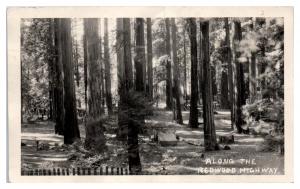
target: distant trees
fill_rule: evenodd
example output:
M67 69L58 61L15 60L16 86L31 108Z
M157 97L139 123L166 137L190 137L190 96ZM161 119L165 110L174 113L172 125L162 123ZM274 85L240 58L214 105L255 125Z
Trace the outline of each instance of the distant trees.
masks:
M105 87L106 103L108 111L108 114L111 115L113 110L112 109L112 102L111 85L111 73L110 68L111 70L110 62L109 47L108 30L108 20L106 17L104 20L104 52L105 70Z
M153 71L152 54L152 25L151 18L147 18L147 70L148 86L147 93L150 99L154 98L153 97Z
M254 50L251 50L249 69L249 97L250 103L252 103L254 102L256 98L257 86L256 69L257 68L256 63L256 53L258 53ZM252 18L250 18L249 21L250 21L249 26L249 31L252 37L254 34L254 22Z

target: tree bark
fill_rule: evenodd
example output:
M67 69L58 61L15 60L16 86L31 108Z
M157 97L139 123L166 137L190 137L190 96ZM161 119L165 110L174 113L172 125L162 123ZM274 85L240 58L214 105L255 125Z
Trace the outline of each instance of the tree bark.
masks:
M64 130L64 144L72 144L75 140L80 138L80 134L79 131L77 118L76 99L75 95L74 74L74 69L72 57L72 51L71 28L71 20L66 18L61 18L61 43L63 68L64 78L64 105L65 109Z
M253 103L255 101L256 97L257 82L256 75L256 52L251 52L251 55L249 67L249 87L250 103ZM251 23L249 27L250 32L254 32L254 29L253 20L251 17Z
M51 48L50 52L51 54L51 58L50 58L48 63L49 69L48 74L49 72L49 116L48 118L53 121L56 121L56 101L55 97L56 87L56 63L57 59L55 50L55 26L54 19L49 19L50 29L50 34L49 45Z
M233 77L232 60L232 55L230 41L230 34L229 23L228 18L224 18L225 30L226 35L225 36L226 52L226 56L225 56L228 68L228 81L229 99L231 115L231 124L232 130L234 127L234 100L233 83Z
M234 64L233 65L233 76L234 96L234 124L236 128L238 133L242 133L243 131L242 126L243 122L242 115L242 107L245 103L245 96L243 88L244 89L243 84L244 86L244 78L243 65L238 60L241 54L242 53L238 52L238 47L240 42L242 38L241 24L240 21L235 20L234 22L233 20L233 46L232 55Z
M84 95L85 105L86 115L87 113L87 108L88 104L87 99L87 40L86 36L87 30L86 32L87 27L85 27L85 21L84 23L84 28L83 43L84 59Z
M183 54L184 58L183 56L184 72L184 95L186 103L187 105L188 101L187 88L187 66L186 53L187 55L186 50L186 31L184 28L183 35L183 46L184 52L183 50L184 56Z
M143 92L145 92L145 66L146 62L145 55L145 50L144 31L144 19L142 18L136 18L136 55L135 59L136 79L135 77L136 83L135 81L136 87L136 91Z
M213 100L211 75L210 66L209 42L209 21L202 21L201 24L201 31L203 38L201 48L202 48L203 56L203 82L202 89L203 107L204 129L204 146L206 151L217 150L219 149L216 138L216 134L214 121L214 117L212 104Z
M131 25L130 20L129 18L125 18L123 19L124 37L124 63L125 71L126 85L126 89L129 90L133 88L133 70L132 63L131 38Z
M139 120L139 117L133 117L130 112L133 107L129 107L129 103L127 101L129 93L133 88L133 84L131 56L131 47L130 40L131 42L130 35L131 37L130 28L130 18L124 18L123 21L124 37L123 35L124 41L124 78L125 84L121 86L123 87L122 110L123 112L127 112L123 117L128 129L127 134L128 154L128 158L129 168L130 174L137 174L141 172L142 168L139 153L138 135L139 131L139 126L135 120ZM137 57L135 57L136 75L136 91L145 92L143 77L141 74L143 74L143 69L142 65L146 66L145 63L145 58L143 22L143 18L136 18L137 25L136 32L136 47Z
M197 58L197 30L196 19L194 18L190 18L186 21L188 21L189 27L189 33L191 48L191 94L190 109L189 126L192 128L197 128L198 126L198 111L197 107L198 99L198 74L197 63L198 65Z
M202 69L203 61L203 53L201 49L202 49L202 40L203 38L201 32L201 19L198 19L199 25L198 23L199 27L198 42L198 48L197 48L199 53L198 54L198 93L199 97L198 95L199 104L202 104L202 87L203 77L202 79L203 75L203 67Z
M228 100L228 77L227 72L223 70L221 76L221 108L224 109L228 109L230 106L230 104Z
M148 95L150 99L153 99L153 71L152 54L152 27L151 18L147 18L147 64L148 84Z
M88 99L88 120L86 124L86 132L85 147L88 149L92 149L97 152L102 152L105 148L105 142L104 131L101 120L101 91L100 84L101 80L99 60L99 55L98 57L99 49L98 26L98 19L94 18L88 18L84 20L85 24L83 25L87 28L84 29L86 38L87 48L87 65Z
M172 68L170 58L171 60L171 45L170 28L170 22L169 18L166 18L165 22L166 26L166 52L168 56L166 67L167 72L166 87L166 109L168 110L172 110L173 108L173 94L172 87L173 89L172 82Z
M181 112L181 108L180 95L181 95L180 88L180 84L179 80L180 76L179 68L177 60L177 46L176 31L175 18L171 18L172 44L172 60L174 65L173 67L174 71L173 69L174 90L174 94L176 101L176 120L178 124L183 124L183 121Z
M79 64L78 60L79 58L78 45L77 41L74 37L73 39L75 44L74 45L75 47L73 57L74 57L75 67L75 72L76 84L78 88L79 86L80 79L79 74ZM78 22L75 22L75 26L77 23Z
M56 66L56 77L55 75L56 81L55 93L56 105L56 118L55 133L62 135L64 134L64 118L65 114L64 107L64 88L63 73L62 52L61 30L61 20L56 18L54 19L55 29L55 47L56 63L55 68Z
M126 140L127 134L127 122L125 110L125 103L124 103L126 96L125 91L126 93L125 82L125 66L124 57L125 59L124 52L124 46L125 44L124 35L123 18L117 18L116 21L116 44L117 54L117 58L118 86L118 91L120 99L118 103L118 129L117 136L118 140Z
M105 70L105 80L106 102L109 116L110 114L111 116L113 112L112 108L112 102L111 85L111 81L110 64L109 47L108 30L108 19L106 18L104 18L104 52Z
M101 19L99 19L99 23L100 27L99 25L100 30L99 35L99 56L100 72L100 77L101 93L101 111L103 115L105 111L104 112L105 102L105 82L104 77L105 73L104 70L104 62L102 50L102 45L101 28Z
M131 49L131 39L130 18L117 18L117 45L118 75L118 80L119 78L118 87L120 97L118 113L118 123L119 127L118 134L118 140L125 140L128 135L128 109L126 99L127 101L128 94L127 96L129 90L132 90L133 86L132 62Z

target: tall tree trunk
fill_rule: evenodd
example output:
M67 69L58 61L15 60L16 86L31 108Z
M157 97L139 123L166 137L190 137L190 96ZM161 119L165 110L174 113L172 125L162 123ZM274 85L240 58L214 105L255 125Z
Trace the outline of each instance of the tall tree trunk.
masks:
M226 52L226 56L225 56L228 68L228 83L229 95L229 99L231 115L231 124L232 130L234 127L234 99L233 82L233 77L232 60L231 56L232 57L230 41L230 34L229 23L228 18L224 18L225 27L225 31L226 35L225 36Z
M130 20L129 18L125 18L123 19L124 37L124 63L125 71L126 85L126 89L129 90L133 88L133 73L132 60L131 35L131 25Z
M106 18L104 18L104 52L105 70L105 80L106 102L109 116L110 114L111 116L113 112L112 108L112 102L111 85L111 81L110 64L109 47L108 30L108 19Z
M265 76L261 77L265 72L266 70L267 65L265 61L265 55L266 49L265 44L262 44L260 48L260 63L256 66L258 66L258 72L261 78L259 80L259 86L262 97L263 99L264 97L266 92L268 93L267 85ZM256 18L255 19L255 27L264 28L264 25L266 25L266 19L262 17ZM266 95L268 96L267 93Z
M118 67L117 65L118 79L118 91L120 98L119 102L118 103L118 129L117 136L118 140L126 140L127 136L127 133L128 119L126 119L127 113L126 115L126 110L127 108L125 104L126 96L126 89L125 84L126 86L125 75L125 64L124 60L125 58L124 51L124 47L127 42L127 40L125 43L124 36L124 30L123 23L124 25L123 18L117 18L116 32L116 41L117 57L117 61Z
M75 72L76 84L78 88L79 86L80 79L79 66L79 61L78 63L79 55L78 48L77 37L74 37L73 39L75 48L74 51L73 58L74 56L75 68ZM74 20L74 24L76 27L77 23L77 19ZM77 36L77 31L75 31L75 36Z
M198 51L198 92L199 98L198 96L199 104L202 104L202 90L203 72L202 74L203 70L202 66L203 64L203 53L201 49L202 49L202 40L203 38L201 32L201 19L198 19L199 26L198 39L198 49L197 47Z
M230 107L229 97L228 92L228 70L227 72L228 65L227 61L228 61L228 58L226 56L228 55L226 51L227 50L226 37L228 36L225 36L225 55L223 59L224 63L225 61L227 64L224 65L222 65L221 79L220 94L220 105L222 109L229 109ZM225 27L225 34L226 32L226 25ZM228 28L228 24L227 22L227 26Z
M230 106L230 104L228 100L228 76L226 71L222 70L221 77L221 108L226 109L228 109Z
M190 18L186 21L188 21L189 27L189 33L191 48L191 94L190 109L189 126L192 128L197 128L198 126L198 111L197 107L198 97L198 74L197 63L198 65L197 58L197 35L196 31L197 31L196 19L194 18Z
M99 57L100 73L100 77L101 93L101 110L102 114L104 114L105 100L105 82L104 77L105 73L104 72L104 62L102 50L102 45L101 28L101 19L99 19L99 26L100 24L99 29L100 27L99 32L100 30L99 35Z
M235 20L234 22L233 20L233 46L232 55L234 64L233 65L233 72L234 100L234 124L236 128L238 133L242 133L243 131L242 126L243 122L242 115L242 105L245 104L244 89L243 91L244 80L243 65L238 60L241 54L242 53L238 52L238 47L240 42L242 38L241 24L240 21Z
M152 54L152 27L151 18L147 18L147 64L148 84L148 94L150 99L153 99L153 71Z
M168 110L172 110L173 108L173 98L172 81L172 68L170 58L171 60L171 45L170 28L170 22L169 18L167 18L165 19L166 29L166 52L168 56L166 67L167 72L166 87L166 109Z
M257 80L256 77L256 52L251 52L251 55L249 67L249 87L250 103L253 103L255 101L256 97ZM253 18L250 19L251 22L249 26L249 32L254 32Z
M186 31L184 28L183 35L183 46L184 52L183 50L184 56L183 54L184 58L183 56L184 72L184 97L187 105L188 102L187 89L187 66L186 53L187 55L186 50Z
M80 134L79 131L77 118L76 99L75 95L74 74L74 68L72 58L72 51L71 28L71 20L66 18L61 18L61 39L62 47L61 45L62 53L63 70L64 76L64 105L65 109L64 130L64 144L72 144L75 140L80 138Z
M179 68L177 60L177 46L176 31L175 18L171 18L172 44L172 59L174 66L173 65L174 71L173 71L174 89L174 94L176 101L176 119L177 123L182 124L183 124L182 113L181 114L181 109L180 94L181 96L180 87L180 79L179 81L180 75Z
M144 30L144 19L142 18L136 18L136 54L135 61L136 79L135 77L136 83L135 81L136 86L136 90L141 92L145 92L145 70L144 70L146 62L145 55L145 49Z
M49 60L48 63L49 69L48 74L49 72L49 115L48 119L53 120L51 121L56 121L56 100L55 98L56 84L55 85L56 80L55 75L56 77L56 63L57 59L56 56L52 56ZM55 28L54 19L49 19L50 25L50 36L49 45L51 48L51 54L54 55L55 55Z
M86 38L87 48L87 71L88 93L88 120L86 124L86 131L85 148L92 149L97 152L102 152L105 148L105 142L104 131L101 120L100 115L101 117L101 90L100 86L101 78L100 71L99 58L98 54L99 52L98 23L98 19L94 18L88 18L84 20L85 24L83 25L87 28L84 29Z
M87 113L87 108L88 104L87 99L87 57L88 59L87 54L87 40L86 36L87 30L86 32L87 27L85 25L85 21L84 24L84 28L83 43L84 59L84 95L85 105L86 115Z
M139 125L134 121L141 118L132 116L130 111L133 107L128 107L131 105L127 101L128 92L132 91L133 87L132 62L131 64L131 46L130 41L131 43L130 35L131 37L130 26L130 18L123 18L124 40L124 78L125 83L122 87L123 96L122 101L122 108L123 112L128 112L123 118L127 124L128 131L127 134L128 154L128 158L129 168L130 174L137 174L141 172L142 168L139 153L138 135L139 131ZM143 80L143 76L139 74L143 74L143 69L142 65L146 66L145 63L144 35L143 24L143 18L136 18L137 25L136 32L136 47L137 57L135 57L136 79L136 91L142 92L145 90Z
M204 143L205 149L206 151L217 150L219 149L216 138L216 134L214 121L214 117L212 104L213 100L211 75L210 66L209 42L209 21L202 21L201 24L201 31L203 38L201 48L202 48L203 56L203 82L202 89L203 107L204 129Z
M55 32L55 47L56 63L55 68L56 66L56 77L55 75L56 81L55 86L56 111L56 116L55 133L62 135L64 134L64 119L65 115L64 106L64 90L63 71L62 54L62 50L61 29L61 19L54 18Z
M251 60L249 68L249 85L250 99L250 103L253 103L255 101L256 97L256 56L254 52L252 52L251 55Z

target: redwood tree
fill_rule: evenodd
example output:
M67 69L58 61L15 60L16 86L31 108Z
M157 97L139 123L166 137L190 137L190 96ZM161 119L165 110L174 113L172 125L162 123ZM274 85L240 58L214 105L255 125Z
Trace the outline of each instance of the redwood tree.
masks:
M136 57L134 58L135 64L135 71L136 69L135 75L136 73L135 77L136 83L135 81L136 86L135 86L137 91L144 92L145 92L145 70L144 70L146 62L145 55L145 49L144 30L144 19L142 18L136 18L136 32L135 36L136 36L135 40L136 44Z
M177 46L176 31L175 18L171 18L171 24L172 50L172 60L174 65L173 67L173 71L174 89L174 96L176 100L176 119L177 123L182 124L183 124L182 113L181 114L181 109L180 94L181 96L180 87L180 79L179 81L180 75L179 68L177 58Z
M189 33L191 48L191 94L190 109L189 126L193 128L197 128L198 126L198 111L197 107L198 97L198 83L197 56L197 49L196 20L195 18L190 18L186 21L188 21L189 27Z
M234 116L234 101L233 84L233 75L232 62L232 58L230 40L230 31L228 18L224 18L225 36L226 54L225 59L226 57L226 61L228 68L227 67L228 79L228 85L229 95L229 99L231 114L231 126L233 130Z
M125 76L126 80L125 87L126 88L125 92L126 96L130 96L123 100L127 106L128 118L128 133L127 137L128 151L128 157L129 169L131 174L136 174L141 172L142 168L139 153L139 148L138 139L139 129L140 125L144 123L144 116L138 114L141 112L136 112L135 102L131 100L132 96L131 95L133 91L131 85L131 71L130 62L129 58L131 57L131 53L130 49L125 47L124 57L125 61ZM136 18L136 35L135 33L136 39L136 54L135 61L136 75L135 79L136 87L136 91L144 96L145 89L144 76L145 73L143 69L145 68L146 64L145 55L144 32L144 22L143 18ZM124 20L124 29L126 34L124 37L125 44L130 44L130 25L129 20ZM133 93L136 94L136 92Z
M153 71L152 54L152 27L151 18L147 18L147 70L148 86L148 90L147 92L150 99L154 98L153 97Z
M239 47L240 42L242 38L242 33L241 24L239 20L234 20L233 23L233 48L232 52L233 62L233 77L234 95L233 103L234 107L234 124L236 128L238 133L242 133L243 132L242 123L243 125L242 112L242 107L245 103L245 99L244 80L244 76L243 65L239 60L241 54L238 49Z
M105 146L105 139L102 124L100 119L101 113L101 87L100 89L101 78L100 74L101 74L100 66L98 62L99 60L99 50L98 23L98 19L94 18L84 18L85 25L84 23L85 30L84 28L86 38L87 48L87 75L88 97L88 106L87 110L88 116L88 120L86 124L86 134L85 145L88 149L92 149L98 152L102 152Z
M203 53L203 78L202 89L203 107L204 129L204 146L206 151L217 150L219 149L217 144L215 127L214 120L213 108L212 104L213 100L212 86L211 75L210 64L209 43L209 22L210 21L206 20L205 21L201 21L201 28L202 38L203 36L202 42L201 49Z
M80 135L78 125L77 117L76 100L75 94L74 73L74 67L72 57L72 49L71 26L71 20L68 18L62 18L60 22L61 40L61 58L63 66L64 82L64 107L65 111L64 122L64 144L72 144L75 140L80 138Z
M257 86L256 71L256 53L258 52L252 51L251 50L251 54L249 68L249 87L250 103L252 103L254 102L256 98ZM248 21L250 21L249 28L249 32L253 33L254 31L254 27L253 20L252 18Z
M166 87L166 109L171 110L173 109L173 99L172 82L172 68L170 59L171 57L171 45L170 28L170 22L169 18L167 18L165 19L166 31L166 52L168 57L167 59L166 68L167 72Z
M118 92L120 99L118 103L118 129L117 136L118 140L126 140L127 134L127 124L126 113L124 113L125 109L126 109L124 101L125 101L126 96L125 91L126 89L124 85L125 85L125 72L124 51L124 36L123 19L121 18L117 18L116 21L116 43L117 61L117 65L118 85Z
M99 29L100 27L99 36L99 57L100 73L100 77L101 93L101 110L104 114L105 98L105 85L104 74L105 76L104 69L104 61L103 56L102 45L101 28L101 19L99 19L99 26L100 24Z
M54 19L55 37L55 60L56 66L55 64L56 69L56 73L55 78L56 79L55 84L55 91L54 93L56 101L56 116L55 133L62 135L64 134L64 113L65 115L64 108L64 91L63 72L62 53L61 32L61 19L56 18Z

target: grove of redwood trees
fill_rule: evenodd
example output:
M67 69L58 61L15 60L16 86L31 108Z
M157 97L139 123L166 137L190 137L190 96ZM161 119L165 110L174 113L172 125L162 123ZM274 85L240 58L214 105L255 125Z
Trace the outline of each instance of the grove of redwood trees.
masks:
M45 109L49 107L49 116L54 123L55 134L63 135L65 144L69 145L84 138L84 149L97 154L109 151L109 142L116 140L119 148L124 147L130 174L139 174L142 170L143 156L140 157L140 143L151 142L156 146L161 138L159 127L167 129L191 127L187 129L203 131L204 151L220 150L216 132L219 127L214 120L222 109L230 117L232 129L241 134L250 134L247 122L252 110L260 103L266 107L275 102L273 109L280 109L280 104L283 100L283 48L282 35L283 25L278 19L268 20L261 18L120 18L113 19L103 18L85 18L74 21L70 18L57 18L53 19L30 19L27 28L23 25L21 38L22 52L22 114L38 114L43 111L42 119L44 119ZM145 133L150 135L149 140L142 137ZM76 102L85 102L84 109ZM246 92L249 84L249 94ZM150 134L144 130L151 130ZM39 110L41 106L46 108ZM260 115L255 119L261 119Z

